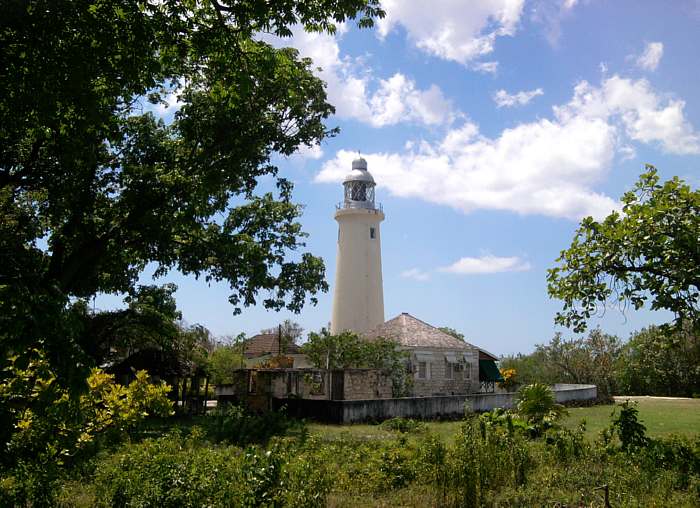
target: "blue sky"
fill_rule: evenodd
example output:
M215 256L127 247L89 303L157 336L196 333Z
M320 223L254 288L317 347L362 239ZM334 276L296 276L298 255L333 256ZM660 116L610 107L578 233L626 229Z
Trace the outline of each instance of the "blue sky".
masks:
M334 36L295 32L294 38L270 43L294 46L314 60L337 112L328 125L341 127L340 135L278 162L282 175L295 182L295 199L306 206L302 222L309 236L308 249L325 260L331 291L321 296L317 307L307 306L300 315L251 308L233 317L226 284L208 284L173 273L158 282L175 282L180 288L176 296L186 321L205 325L218 335L252 333L291 317L309 332L327 324L331 313L337 227L333 219L334 205L342 199L341 182L358 150L366 159L378 185L377 200L383 204L387 219L382 225L384 292L387 319L405 311L436 326L450 326L464 333L470 341L498 354L531 351L536 343L547 342L557 330L552 321L561 304L547 297L545 276L560 251L568 246L581 216L603 216L616 207L621 194L635 182L645 162L657 165L663 178L680 175L697 188L700 163L700 1L509 0L433 0L427 10L424 2L393 0L383 2L388 15L373 30L360 30L349 23ZM670 319L666 313L609 310L590 324L624 337L645 325ZM116 297L98 297L97 308L117 305ZM173 110L159 111L167 118Z

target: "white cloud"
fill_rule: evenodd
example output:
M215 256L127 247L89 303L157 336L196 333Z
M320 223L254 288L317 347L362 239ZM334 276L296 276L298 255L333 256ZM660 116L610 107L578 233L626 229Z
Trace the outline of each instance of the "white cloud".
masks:
M637 66L645 70L654 71L658 66L663 55L664 45L660 42L651 42L646 45L644 52L636 58L636 62Z
M434 125L452 122L453 109L450 103L443 95L441 90L434 84L426 90L417 90L414 82L408 79L403 75L398 73L386 80L381 80L379 88L369 100L369 116L362 119L377 127L394 124L404 121L413 121L429 125Z
M402 0L383 0L382 5L388 15L378 23L379 33L382 38L399 26L405 29L408 37L418 48L438 58L455 61L464 65L470 64L481 57L493 52L496 38L502 36L511 36L515 34L521 17L524 0L433 0L428 6L422 2ZM489 72L495 71L495 63L491 62L479 70Z
M298 150L289 157L289 159L302 161L308 159L313 160L317 160L321 158L324 153L322 149L319 144L315 144L310 146L305 145L301 145Z
M521 106L528 104L531 100L537 96L543 95L543 91L541 87L530 91L520 91L514 94L510 94L505 90L501 89L494 93L492 97L498 108L505 107Z
M572 118L595 118L607 121L611 119L617 119L627 135L633 140L645 143L658 142L665 151L678 154L693 154L700 153L700 137L685 117L684 112L685 102L678 99L664 99L653 90L649 82L644 79L634 81L615 75L603 81L601 87L594 87L584 80L575 86L574 99L564 107L555 108L556 115L562 121Z
M478 258L472 257L463 257L454 263L448 266L440 268L439 271L462 275L487 274L506 272L514 272L527 271L531 269L530 263L518 257L499 257L491 255L486 255Z
M428 281L430 278L430 274L421 270L417 268L412 268L401 272L400 277L410 279L422 282Z
M440 88L435 85L423 90L419 89L414 81L399 72L386 79L374 79L362 60L341 56L337 38L325 33L311 33L298 29L292 38L280 39L265 35L262 39L276 46L292 46L299 50L301 56L312 58L314 67L322 68L316 74L327 83L328 101L336 107L336 113L339 117L355 119L376 127L380 127L405 122L410 122L428 125L449 124L454 120L454 109L450 101L446 99Z
M594 190L593 186L604 179L616 155L630 157L629 139L644 143L659 142L664 149L677 153L699 153L700 149L698 135L684 117L682 101L662 101L645 80L633 81L613 76L597 87L581 81L574 89L574 96L568 104L554 108L553 119L543 118L503 130L496 138L481 135L478 125L468 120L451 130L437 143L421 142L407 144L402 152L363 154L380 188L385 188L394 196L415 199L448 206L465 213L477 209L500 210L576 219L589 214L599 218L620 207L618 202ZM319 182L342 182L356 153L341 149L333 159L326 161L315 179Z
M573 9L581 2L578 0L533 0L531 7L531 18L534 22L539 23L543 26L545 37L552 47L557 47L561 37L562 31L561 25L564 20L572 15Z
M403 153L385 153L363 154L379 186L387 188L392 195L446 205L466 213L476 209L506 210L526 214L539 214L577 219L588 214L599 216L607 214L617 206L614 200L590 190L588 185L597 180L613 157L615 140L613 129L600 120L577 120L565 124L544 120L505 130L495 139L482 136L474 123L468 123L450 131L439 144L422 143ZM322 182L341 181L347 172L355 152L340 150L335 158L326 162L315 180Z

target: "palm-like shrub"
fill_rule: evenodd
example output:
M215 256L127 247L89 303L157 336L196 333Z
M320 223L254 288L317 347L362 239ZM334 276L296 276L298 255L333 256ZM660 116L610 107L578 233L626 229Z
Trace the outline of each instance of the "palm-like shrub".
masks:
M556 424L557 420L566 413L564 407L556 402L554 393L550 387L541 383L534 383L520 388L517 395L517 411L520 416L532 425L532 430L534 434L539 435Z

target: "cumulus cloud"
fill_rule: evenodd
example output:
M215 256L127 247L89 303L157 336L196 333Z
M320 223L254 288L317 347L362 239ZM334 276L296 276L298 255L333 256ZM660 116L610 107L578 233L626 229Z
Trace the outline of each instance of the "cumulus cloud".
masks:
M382 38L398 27L404 28L409 39L419 48L427 53L442 59L454 61L464 65L470 65L480 58L493 52L497 37L514 35L518 27L525 0L480 0L476 1L452 0L435 0L430 3L428 13L424 3L404 0L385 0L381 3L388 15L378 23L379 34ZM496 62L488 62L472 66L485 72L495 72Z
M646 143L657 142L668 151L676 153L699 153L700 149L698 135L684 117L682 100L662 100L645 80L634 81L613 76L597 87L583 81L576 86L570 103L554 108L553 118L543 118L506 129L494 138L481 134L479 126L468 120L453 128L438 142L409 143L402 152L363 154L379 186L387 189L394 196L417 199L448 206L465 213L477 209L500 210L574 219L589 215L600 218L620 207L618 202L594 190L594 185L603 179L616 155L631 156L628 140ZM333 159L326 161L315 179L319 182L341 182L356 154L352 151L340 150Z
M439 268L439 271L461 275L490 274L504 272L514 272L527 271L531 269L530 263L518 257L499 257L491 255L486 255L481 257L463 257L451 265Z
M412 268L401 272L400 277L410 279L422 282L430 280L430 274L417 268Z
M606 196L591 191L589 187L600 175L613 157L615 141L614 130L600 119L578 119L562 124L546 119L505 130L496 139L480 135L477 125L468 122L450 132L437 144L421 143L402 153L385 153L363 154L379 186L387 188L392 195L446 205L465 213L478 209L505 210L526 214L539 214L577 219L586 215L603 216L617 207L616 202ZM356 154L352 151L340 150L335 157L324 164L316 180L322 182L341 182Z
M646 44L644 52L636 58L636 62L637 66L645 70L654 71L658 66L663 55L664 45L660 42L650 42Z
M276 46L292 46L299 50L301 56L312 58L314 67L321 68L316 74L327 83L328 101L336 107L336 114L342 118L355 119L375 127L380 127L405 122L409 122L428 125L449 124L454 120L454 108L438 86L433 85L425 89L418 88L415 82L401 73L396 73L387 79L375 79L361 59L345 57L341 57L337 37L324 33L310 33L300 29L295 31L292 38L281 39L265 35L261 38Z
M573 118L583 118L619 121L627 136L633 140L645 143L658 143L664 151L677 154L700 154L700 137L685 117L684 110L685 102L679 99L664 99L654 91L646 79L632 80L615 75L605 80L599 88L583 81L576 85L572 101L565 106L555 108L555 114L561 122Z
M532 99L543 94L542 88L538 88L530 91L520 91L514 94L510 94L505 90L502 89L495 92L492 97L498 108L520 106L528 104Z

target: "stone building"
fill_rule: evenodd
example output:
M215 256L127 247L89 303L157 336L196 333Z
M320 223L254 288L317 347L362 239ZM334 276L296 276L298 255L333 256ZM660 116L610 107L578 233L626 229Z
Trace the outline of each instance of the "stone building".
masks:
M422 321L407 313L403 313L366 332L365 337L370 340L379 337L395 340L401 349L409 352L408 367L413 377L413 396L453 395L474 393L490 386L486 381L494 382L499 379L484 379L495 371L485 365L492 364L499 376L495 363L497 359L495 355L446 333Z

